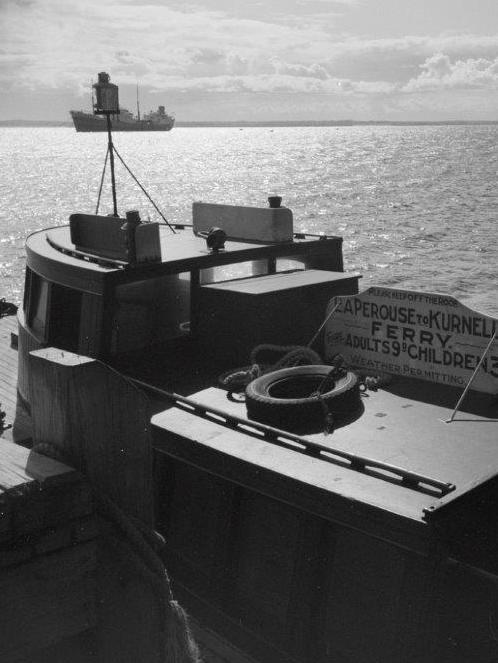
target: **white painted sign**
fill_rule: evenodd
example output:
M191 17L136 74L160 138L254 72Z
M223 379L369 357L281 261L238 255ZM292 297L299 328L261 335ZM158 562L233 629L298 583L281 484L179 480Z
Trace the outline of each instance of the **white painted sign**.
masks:
M467 383L498 326L498 320L471 310L452 297L436 294L386 288L373 287L357 295L335 298L329 303L328 312L337 304L337 308L328 321L325 334L325 356L328 361L336 354L341 354L348 365L370 375L385 373L416 378L463 388ZM498 333L472 385L472 389L489 393L498 393Z

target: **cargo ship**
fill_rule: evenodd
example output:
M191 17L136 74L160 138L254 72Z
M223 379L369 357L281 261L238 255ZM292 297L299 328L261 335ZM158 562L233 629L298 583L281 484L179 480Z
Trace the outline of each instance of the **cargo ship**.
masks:
M173 127L175 122L175 118L166 112L164 106L160 105L157 110L143 115L143 117L133 115L129 110L121 107L119 115L111 115L112 127L113 131L170 131ZM92 132L107 131L107 125L104 117L87 112L71 110L70 114L77 132Z
M70 112L76 131L81 132L92 132L107 131L111 128L116 131L170 131L174 126L175 118L166 112L163 105L158 106L157 111L151 111L141 116L140 111L138 83L136 93L136 116L126 108L120 108L118 100L118 86L110 82L110 75L102 71L99 75L99 83L92 85L92 106L93 112L77 111L71 110ZM95 101L93 93L95 89L97 93L97 98ZM111 120L109 124L105 116Z

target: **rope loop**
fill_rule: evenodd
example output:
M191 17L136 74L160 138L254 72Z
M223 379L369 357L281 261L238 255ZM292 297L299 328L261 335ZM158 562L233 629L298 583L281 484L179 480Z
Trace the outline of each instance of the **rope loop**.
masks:
M250 360L252 364L264 365L263 373L285 368L302 365L321 364L322 360L319 354L307 346L293 345L260 344L253 349L250 356ZM277 360L268 364L258 360L263 353L272 354L283 355Z
M284 346L273 344L262 344L255 347L251 352L250 358L251 364L250 366L237 369L221 375L218 379L220 386L229 392L229 398L234 393L239 393L244 391L246 386L255 379L267 373L283 368L293 367L302 365L321 364L322 362L319 354L307 347L294 345ZM270 357L267 356L265 362L258 360L263 353L270 353ZM275 361L275 355L283 355ZM272 362L268 363L269 358L273 358Z

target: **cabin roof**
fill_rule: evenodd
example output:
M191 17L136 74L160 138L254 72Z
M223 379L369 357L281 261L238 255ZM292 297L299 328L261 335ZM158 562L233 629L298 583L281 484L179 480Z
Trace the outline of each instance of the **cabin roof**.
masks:
M336 237L317 238L300 235L294 241L277 244L236 241L227 241L224 250L215 252L208 249L204 238L194 235L190 228L173 233L167 226L161 225L159 231L161 251L161 261L132 265L116 260L95 257L79 251L71 241L70 226L63 226L36 232L29 236L26 243L28 266L46 278L76 288L98 294L102 293L104 279L132 280L165 274L170 274L246 261L275 257L303 256L310 252L326 254L332 244L342 244L342 238Z

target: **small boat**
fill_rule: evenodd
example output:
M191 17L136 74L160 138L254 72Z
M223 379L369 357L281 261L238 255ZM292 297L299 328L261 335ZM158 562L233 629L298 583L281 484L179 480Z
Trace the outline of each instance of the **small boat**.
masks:
M142 223L136 211L121 218L74 213L67 226L38 231L28 237L24 307L19 313L19 394L28 405L38 396L29 391L29 352L48 346L102 360L155 395L155 413L151 420L155 458L156 527L167 540L167 566L178 598L207 634L210 649L235 660L280 663L330 661L374 663L486 662L497 657L498 538L494 524L498 503L498 320L466 308L451 296L378 287L359 293L359 274L344 272L341 237L295 233L291 211L273 196L267 208L193 203L191 226ZM258 359L253 352L282 351L304 350L305 364L281 366L278 360ZM320 353L322 360L310 361L310 350ZM225 381L243 375L242 386Z

